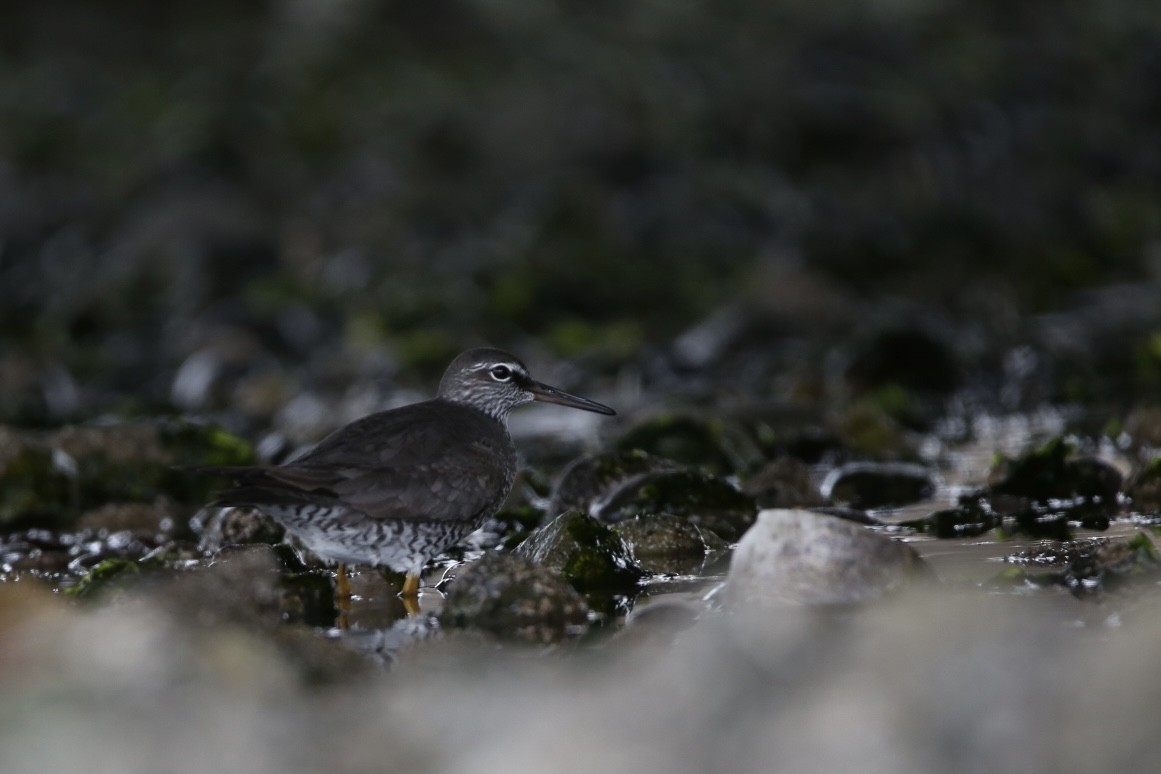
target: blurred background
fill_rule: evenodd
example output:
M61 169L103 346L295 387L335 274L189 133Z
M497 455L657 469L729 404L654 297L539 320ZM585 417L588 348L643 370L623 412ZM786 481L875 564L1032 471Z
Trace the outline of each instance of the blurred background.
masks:
M0 695L0 771L30 771L722 771L997 771L1137 771L1156 766L1158 525L1161 499L1161 1L1022 0L528 0L0 0ZM817 619L811 610L713 618L703 587L653 585L621 637L566 659L512 658L451 630L414 653L391 685L368 678L372 660L311 628L334 619L330 575L293 562L260 523L197 521L213 485L170 466L273 461L360 414L429 396L453 354L485 342L516 351L542 379L617 407L619 417L531 436L517 422L573 422L582 413L531 409L513 417L525 475L508 507L507 545L528 535L548 506L550 473L581 453L567 435L631 460L640 448L684 467L647 505L659 515L814 506L827 498L869 509L898 500L843 497L831 473L849 461L848 492L903 487L947 592ZM577 488L633 493L631 472L603 469ZM721 548L699 538L693 550L709 584L722 579ZM1072 558L1023 551L1052 529ZM641 509L639 498L602 502Z
M535 361L573 360L593 377L664 388L707 377L751 394L816 397L839 372L848 391L901 387L1018 409L1049 399L1133 404L1161 389L1161 6L1144 1L992 3L948 0L637 2L283 0L267 2L43 1L0 5L0 421L38 427L103 415L234 409L260 425L303 394L363 414L400 385L426 394L453 353L484 341L511 348Z

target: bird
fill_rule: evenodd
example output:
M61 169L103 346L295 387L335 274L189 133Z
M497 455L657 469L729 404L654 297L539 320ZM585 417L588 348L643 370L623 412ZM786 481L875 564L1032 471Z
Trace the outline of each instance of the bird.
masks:
M198 473L233 479L235 486L219 495L210 507L251 507L271 516L319 557L337 563L337 596L349 598L345 567L349 564L387 567L406 576L400 595L410 610L416 610L421 573L428 562L464 540L495 514L510 493L517 468L516 448L506 426L511 410L535 400L612 416L614 409L535 380L520 358L497 348L474 348L455 356L443 375L435 398L375 413L340 427L303 455L276 466L198 467Z

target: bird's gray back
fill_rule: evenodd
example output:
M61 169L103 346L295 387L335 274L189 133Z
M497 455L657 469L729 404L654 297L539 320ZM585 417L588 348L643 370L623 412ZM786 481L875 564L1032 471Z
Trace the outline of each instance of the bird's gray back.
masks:
M516 468L515 448L503 424L470 407L438 399L368 416L337 431L301 458L267 471L272 478L303 492L332 495L336 501L352 509L351 519L366 517L378 520L482 520L496 511L510 491Z

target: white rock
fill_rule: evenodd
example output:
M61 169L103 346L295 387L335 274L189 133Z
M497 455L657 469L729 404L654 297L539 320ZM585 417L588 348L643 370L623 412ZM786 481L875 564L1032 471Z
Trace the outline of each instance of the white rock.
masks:
M770 604L822 604L849 603L878 597L927 572L921 559L909 546L873 532L858 524L835 517L799 509L768 509L759 513L756 523L744 534L732 557L725 593L727 602L734 607Z

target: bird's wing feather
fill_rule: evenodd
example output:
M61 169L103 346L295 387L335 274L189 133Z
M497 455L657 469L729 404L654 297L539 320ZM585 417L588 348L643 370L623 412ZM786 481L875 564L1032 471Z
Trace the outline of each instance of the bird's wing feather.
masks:
M280 491L283 497L297 497L306 502L319 500L339 501L354 510L351 519L440 520L467 519L496 509L509 491L515 455L507 434L492 419L472 409L432 401L408 407L406 412L391 411L374 414L338 430L301 458L274 468L225 468L202 471L227 476L247 485L245 492ZM221 501L231 502L230 492Z

